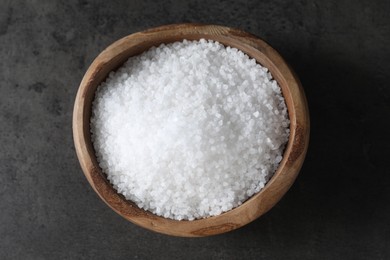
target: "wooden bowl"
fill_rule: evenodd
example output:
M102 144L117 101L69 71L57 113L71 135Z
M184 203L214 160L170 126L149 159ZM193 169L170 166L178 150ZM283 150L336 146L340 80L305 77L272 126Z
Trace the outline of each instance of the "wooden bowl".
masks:
M105 203L124 218L142 227L158 232L176 236L192 237L213 235L233 230L242 226L254 220L266 212L276 204L287 191L294 181L303 163L309 140L309 117L306 99L298 78L278 53L263 41L248 33L239 30L221 26L192 24L179 24L160 27L132 34L115 42L102 52L93 62L87 71L79 87L74 106L73 119L73 134L76 151L83 171L91 186ZM241 205L227 212L217 216L191 221L180 221L164 218L139 208L132 202L127 200L114 189L99 166L95 154L90 135L90 119L92 102L98 85L105 80L109 73L119 67L130 57L141 53L153 46L183 40L198 40L202 38L210 39L241 50L262 65L268 68L281 87L288 109L290 121L290 137L281 162L276 172L264 188Z

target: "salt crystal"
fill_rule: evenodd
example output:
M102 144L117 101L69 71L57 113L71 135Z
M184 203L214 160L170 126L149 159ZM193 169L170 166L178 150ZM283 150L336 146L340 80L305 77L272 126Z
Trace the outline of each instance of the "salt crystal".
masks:
M153 47L140 55L132 57L118 70L110 73L107 79L97 89L92 111L91 124L92 139L98 161L100 166L115 189L142 208L163 217L179 220L191 220L218 215L242 204L250 197L261 190L274 173L282 158L285 145L289 137L289 122L287 109L279 86L268 70L242 52L234 48L224 46L217 42L202 39L198 41L185 41Z

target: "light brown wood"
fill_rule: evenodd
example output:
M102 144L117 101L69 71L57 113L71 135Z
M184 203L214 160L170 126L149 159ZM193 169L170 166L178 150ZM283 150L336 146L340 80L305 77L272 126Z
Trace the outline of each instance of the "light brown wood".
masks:
M247 224L262 215L275 205L288 190L296 178L305 158L309 140L309 115L306 99L299 80L292 70L277 52L263 41L252 35L239 30L221 26L193 24L179 24L159 27L127 36L115 42L106 49L96 58L87 71L79 87L74 106L73 119L73 134L76 151L83 171L90 184L103 201L115 211L126 219L140 226L154 231L171 235L189 237L214 235L233 230ZM139 54L153 46L157 46L162 43L169 43L185 39L197 40L202 38L216 40L225 45L240 49L251 57L255 58L257 62L268 68L281 87L288 109L290 120L290 137L283 158L277 171L262 191L256 194L240 206L218 216L192 221L179 221L163 218L141 209L115 191L98 165L90 138L90 126L91 106L97 86L106 78L109 72L118 69L129 57Z

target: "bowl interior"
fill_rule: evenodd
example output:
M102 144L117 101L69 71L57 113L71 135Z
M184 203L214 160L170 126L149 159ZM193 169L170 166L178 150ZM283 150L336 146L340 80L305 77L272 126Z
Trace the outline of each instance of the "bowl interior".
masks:
M162 27L128 36L112 44L97 57L88 70L81 83L75 104L73 123L74 137L76 149L81 166L90 184L102 199L115 211L132 222L144 227L159 232L179 236L201 236L218 234L237 228L250 222L266 212L283 196L295 179L303 162L307 147L309 126L307 106L305 98L299 82L292 71L279 55L266 43L249 34L229 28L217 26L183 25ZM120 67L129 57L137 55L147 50L153 46L158 46L163 43L168 43L185 40L198 40L203 38L217 41L225 45L239 49L251 57L256 59L258 63L269 69L273 77L280 85L288 110L290 122L290 137L284 152L284 156L276 172L263 189L245 202L240 206L218 216L191 221L180 221L163 218L139 208L133 202L128 201L113 188L99 167L91 140L90 131L90 122L92 103L97 87L105 80L109 73Z

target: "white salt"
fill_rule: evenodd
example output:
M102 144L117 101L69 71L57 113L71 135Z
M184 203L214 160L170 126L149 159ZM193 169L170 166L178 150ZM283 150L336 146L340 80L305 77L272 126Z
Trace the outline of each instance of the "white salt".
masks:
M106 81L99 86L93 105L91 124L92 139L99 164L116 190L142 208L164 217L180 220L192 220L220 214L240 205L251 196L260 191L275 172L282 158L285 145L289 137L289 123L287 109L280 88L268 70L242 52L234 48L224 47L221 43L206 40L194 41L185 41L154 47L138 56L130 58L124 65L115 72L111 72Z

